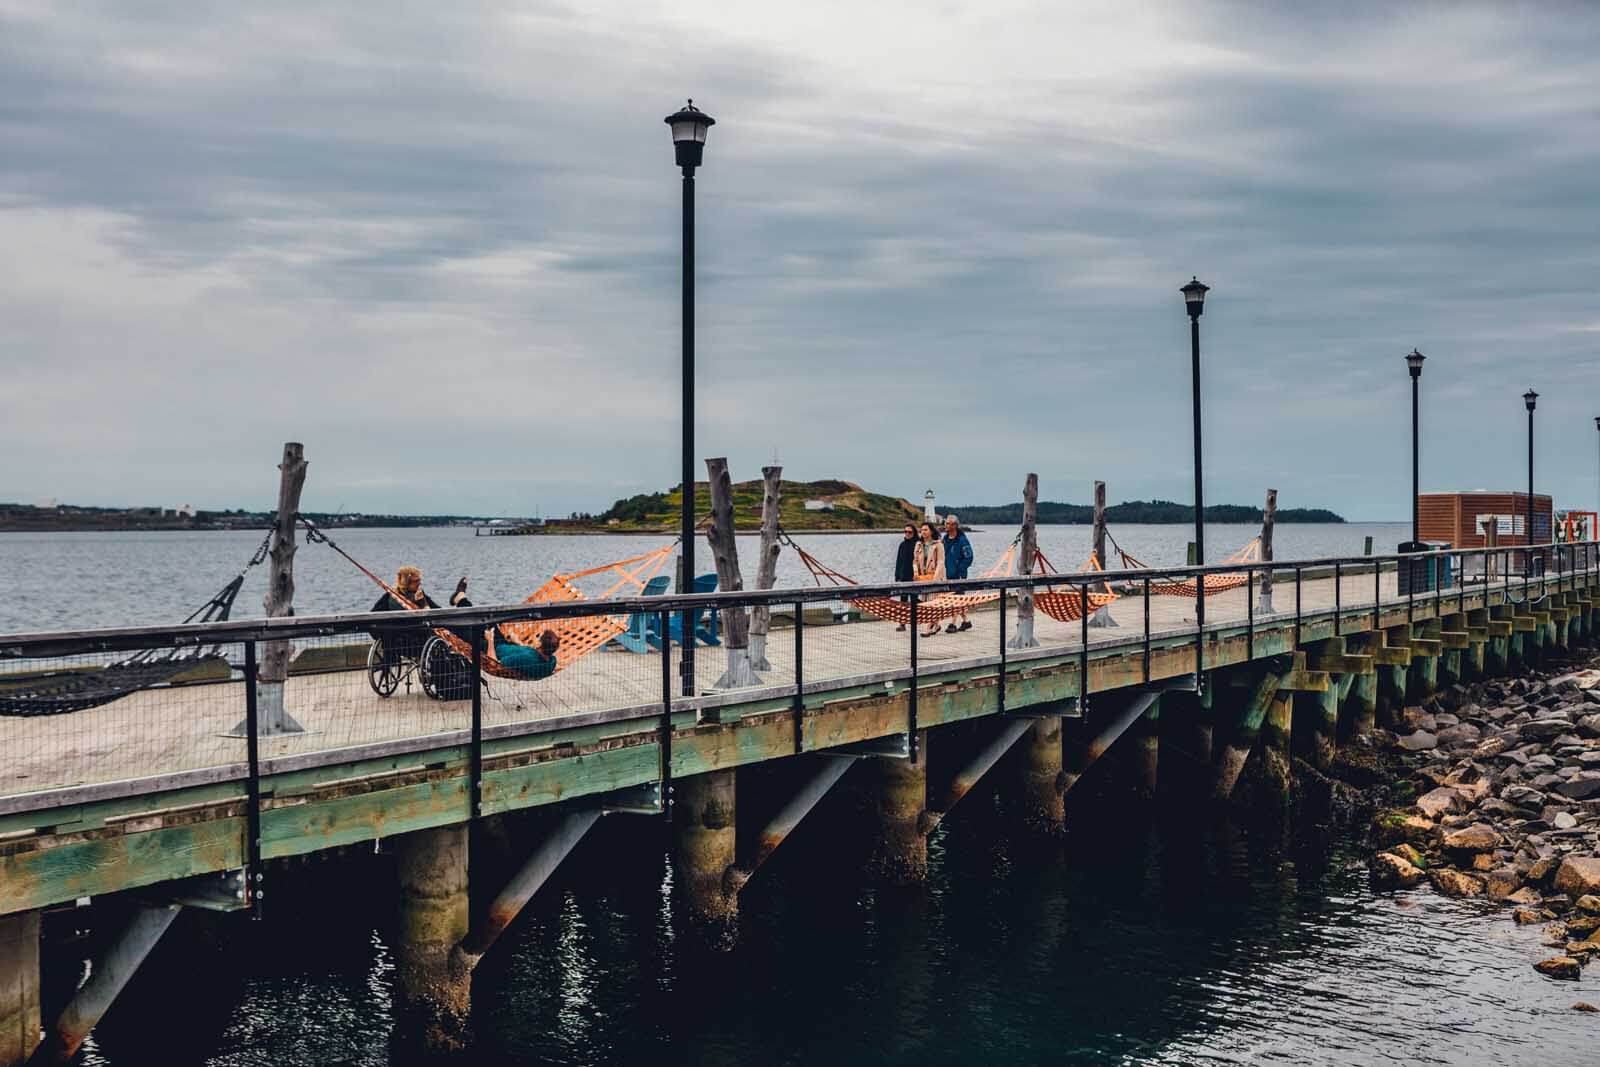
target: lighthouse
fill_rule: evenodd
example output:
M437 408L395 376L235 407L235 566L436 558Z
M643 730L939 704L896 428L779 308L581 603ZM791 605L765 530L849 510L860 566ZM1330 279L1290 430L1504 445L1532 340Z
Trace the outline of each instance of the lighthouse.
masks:
M924 498L925 504L924 517L926 522L935 523L939 520L935 508L935 493L931 488L926 491Z

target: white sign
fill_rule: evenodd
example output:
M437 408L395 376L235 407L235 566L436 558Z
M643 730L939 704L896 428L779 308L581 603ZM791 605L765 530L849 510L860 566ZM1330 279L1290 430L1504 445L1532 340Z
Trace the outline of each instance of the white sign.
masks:
M1479 514L1475 516L1474 532L1482 534L1485 523L1492 521L1496 523L1496 533L1502 535L1519 535L1523 533L1525 528L1524 516L1520 515L1490 514Z

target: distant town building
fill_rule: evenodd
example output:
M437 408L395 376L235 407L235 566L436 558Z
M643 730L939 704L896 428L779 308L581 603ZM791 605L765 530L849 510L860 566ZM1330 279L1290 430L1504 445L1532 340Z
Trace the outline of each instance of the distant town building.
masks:
M175 515L187 518L194 518L198 510L191 504L183 504L173 509Z
M804 502L805 511L830 511L834 510L834 505L832 501L817 499L809 499Z

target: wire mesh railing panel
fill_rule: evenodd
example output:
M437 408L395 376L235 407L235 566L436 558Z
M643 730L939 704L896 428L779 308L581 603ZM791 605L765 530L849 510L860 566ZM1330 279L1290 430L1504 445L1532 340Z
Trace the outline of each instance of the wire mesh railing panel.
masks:
M244 762L245 699L241 673L242 645L214 645L201 649L157 649L126 655L100 653L53 657L6 659L0 664L0 797L171 774Z

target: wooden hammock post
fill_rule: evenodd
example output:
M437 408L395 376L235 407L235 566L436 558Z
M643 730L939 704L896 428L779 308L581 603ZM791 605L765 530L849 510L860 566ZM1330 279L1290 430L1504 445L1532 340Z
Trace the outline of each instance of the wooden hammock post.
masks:
M1276 490L1268 488L1266 497L1261 534L1261 557L1263 562L1270 563L1273 559L1273 548L1272 541L1276 504ZM1268 614L1273 613L1272 598L1272 570L1268 567L1262 573L1257 613Z
M1023 492L1023 518L1021 528L1018 565L1020 575L1033 574L1037 550L1036 519L1038 488L1038 475L1030 472L1026 477ZM1031 588L1022 587L1018 589L1015 635L1008 645L1011 649L1038 647L1038 642L1034 635L1034 596Z
M756 590L770 590L775 584L777 563L781 550L778 540L782 467L775 465L762 468L764 485L759 554L756 575ZM764 604L752 610L750 633L750 657L752 670L771 670L771 665L765 654L770 624L770 608Z
M268 588L263 604L268 619L293 615L295 531L307 466L302 443L288 442L284 446L280 469L280 486L269 556L270 569ZM262 642L256 683L258 726L258 736L305 732L304 728L285 710L284 691L293 649L290 641ZM242 719L227 736L246 736L248 724Z
M1105 503L1106 495L1104 482L1096 480L1094 484L1093 537L1093 552L1096 563L1101 570L1107 570ZM1110 614L1109 606L1103 606L1095 610L1089 621L1089 626L1101 628L1118 626Z
M726 592L743 591L742 575L738 564L731 480L725 458L706 459L711 495L711 520L707 530L707 539L715 560L719 590ZM722 612L727 660L724 672L713 688L725 689L759 685L762 680L753 672L749 651L749 616L746 608L730 608Z

